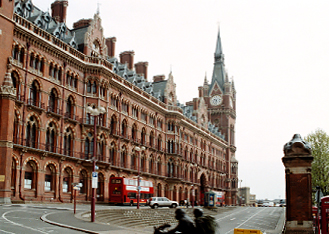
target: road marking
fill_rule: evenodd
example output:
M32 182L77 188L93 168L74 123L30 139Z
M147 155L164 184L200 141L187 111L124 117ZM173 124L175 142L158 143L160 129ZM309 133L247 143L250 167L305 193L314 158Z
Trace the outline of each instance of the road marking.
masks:
M245 221L243 223L239 224L240 225L234 228L239 228L240 227L251 219L255 216L259 214L259 213L263 211L264 210L261 210L259 211L250 217ZM224 234L228 234L232 232L233 231L234 233L234 229L233 229L229 231Z
M17 212L19 211L17 210L13 211L11 211L5 212L2 216L2 218L14 225L29 229L35 231L42 233L47 234L47 232L40 231L40 230L29 227L22 224L16 223L6 218L5 216L10 213Z
M0 229L0 231L5 233L12 234L16 234L11 232L10 232Z

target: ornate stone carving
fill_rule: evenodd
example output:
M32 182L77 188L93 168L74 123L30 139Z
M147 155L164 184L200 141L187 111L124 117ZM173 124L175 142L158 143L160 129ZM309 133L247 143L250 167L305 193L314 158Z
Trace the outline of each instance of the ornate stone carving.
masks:
M307 142L304 141L300 135L301 134L295 134L292 139L292 140L285 144L284 147L284 152L286 156L290 154L311 154L311 145Z

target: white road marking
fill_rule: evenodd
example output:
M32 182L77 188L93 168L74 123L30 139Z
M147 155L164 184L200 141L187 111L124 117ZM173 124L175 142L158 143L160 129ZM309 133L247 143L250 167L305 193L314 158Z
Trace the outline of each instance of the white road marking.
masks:
M240 227L251 219L258 214L264 210L261 210L259 211L250 217L245 221L238 226L234 228L239 228ZM232 233L232 230L234 233L234 229L231 230L225 233L226 234Z
M46 234L49 232L44 232L37 229L26 226L22 224L17 223L10 220L5 217L7 214L15 212L18 212L18 210L14 210L16 211L11 211L5 212L2 216L2 218L14 225L17 226L18 226L28 229L42 233Z
M1 234L2 232L10 234L16 234L11 232L10 232L0 229Z

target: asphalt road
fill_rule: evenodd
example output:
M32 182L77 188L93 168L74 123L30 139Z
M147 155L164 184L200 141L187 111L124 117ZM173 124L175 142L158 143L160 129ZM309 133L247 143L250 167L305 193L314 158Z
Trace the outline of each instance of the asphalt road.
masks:
M49 233L53 234L62 233L69 234L78 233L82 233L82 232L53 225L44 222L39 218L47 213L49 217L54 214L61 214L60 209L71 209L72 205L66 204L61 206L52 204L52 208L50 204L38 205L40 206L32 205L0 205L0 234L18 234L22 233L26 234ZM216 218L220 225L220 234L234 234L234 228L251 229L255 229L260 230L264 233L269 234L277 234L281 233L284 218L285 208L277 207L238 207L234 209L230 209L226 212L217 215ZM95 209L116 209L121 207L100 206ZM87 210L90 206L80 206L80 210ZM73 222L71 226L75 226ZM124 233L128 233L125 230Z
M229 212L227 212L221 215L216 217L220 225L220 234L234 234L234 228L249 229L253 229L260 230L264 233L278 234L281 233L284 218L285 208L279 207L239 207Z
M56 226L43 222L40 218L42 215L53 212L55 211L51 209L39 208L35 208L24 206L0 206L0 234L36 234L41 233L64 234L62 233L68 234L72 234L81 233L81 232L69 229Z

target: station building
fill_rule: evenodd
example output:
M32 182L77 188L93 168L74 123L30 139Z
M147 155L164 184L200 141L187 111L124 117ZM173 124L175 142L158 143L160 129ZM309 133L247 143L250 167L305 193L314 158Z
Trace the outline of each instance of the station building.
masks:
M164 196L177 201L187 199L192 200L192 191L195 191L195 200L202 204L203 194L209 190L224 193L226 205L236 204L237 200L238 162L235 157L236 148L235 144L236 90L225 69L224 58L219 31L215 47L214 66L211 82L204 77L200 78L199 96L184 104L178 102L174 74L148 76L148 62L134 62L134 51L125 51L116 56L115 52L116 38L105 38L99 11L92 18L77 20L72 29L66 26L66 11L69 4L68 0L55 0L51 6L51 13L42 11L29 0L0 0L0 154L0 203L53 201L58 202L73 202L73 184L78 183L82 186L77 197L79 202L90 202L93 165L95 160L98 170L97 202L109 202L109 181L111 177L133 178L138 174L137 161L140 160L140 172L143 179L152 181L154 186L154 196ZM95 117L87 112L89 106L95 109L106 110ZM137 153L136 146L144 149ZM96 131L93 129L96 120ZM97 147L93 147L95 140Z

